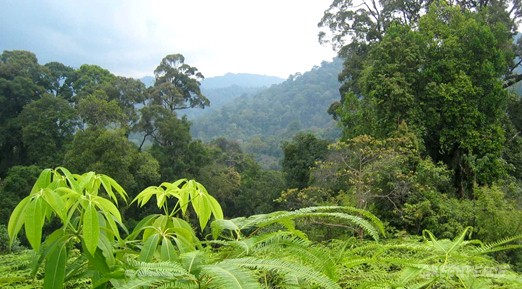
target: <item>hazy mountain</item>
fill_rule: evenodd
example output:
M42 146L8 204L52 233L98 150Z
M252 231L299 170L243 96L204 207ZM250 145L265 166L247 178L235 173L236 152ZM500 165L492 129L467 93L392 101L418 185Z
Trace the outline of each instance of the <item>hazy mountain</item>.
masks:
M147 76L140 78L140 81L145 84L146 87L149 87L153 85L155 81L155 78L152 76Z
M332 62L323 62L320 67L315 67L306 73L293 75L283 82L272 86L256 94L239 98L210 113L204 113L199 117L192 120L192 133L194 137L207 141L219 137L223 137L240 142L246 151L257 154L259 160L263 161L268 166L277 165L278 159L281 155L281 141L288 140L296 133L300 131L312 131L324 137L336 137L338 132L335 123L327 112L331 103L339 99L339 90L340 84L337 80L339 74L342 69L342 61L337 59Z
M274 84L282 83L284 79L278 77L254 74L242 73L228 73L222 76L206 78L201 82L201 88L205 90L224 88L233 86L246 87L268 87Z

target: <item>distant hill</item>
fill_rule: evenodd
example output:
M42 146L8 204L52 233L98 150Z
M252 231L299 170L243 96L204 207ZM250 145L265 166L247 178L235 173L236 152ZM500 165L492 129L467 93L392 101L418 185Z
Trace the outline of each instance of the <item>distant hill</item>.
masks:
M335 123L326 111L332 102L339 99L339 88L338 75L342 69L342 61L337 59L332 62L323 62L320 67L315 67L306 73L293 75L283 82L272 86L254 95L239 98L210 113L204 113L200 116L192 120L192 133L194 137L207 141L219 137L223 137L240 142L246 151L256 154L259 160L269 167L276 167L282 153L280 147L282 141L289 140L296 133L300 131L310 131L324 137L336 138L339 134Z
M153 85L155 81L155 78L152 76L147 76L140 78L140 81L145 84L146 87L149 87Z
M246 87L266 87L283 82L285 79L273 76L260 75L256 74L240 73L228 73L222 76L206 78L202 81L201 86L202 89L206 90L224 88L233 86Z

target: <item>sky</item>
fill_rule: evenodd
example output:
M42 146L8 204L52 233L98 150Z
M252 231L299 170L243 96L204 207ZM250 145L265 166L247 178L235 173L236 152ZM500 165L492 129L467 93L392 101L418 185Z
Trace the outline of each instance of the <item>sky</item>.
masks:
M41 65L54 60L76 68L83 64L99 65L117 75L137 78L151 76L163 57L169 54L182 53L185 57L185 63L196 67L206 77L218 76L228 73L253 73L287 78L291 74L307 71L324 61L331 61L335 54L331 47L319 44L317 36L319 31L317 24L332 0L130 0L85 0L81 1L53 0L0 0L0 52L6 50L28 50L35 53Z

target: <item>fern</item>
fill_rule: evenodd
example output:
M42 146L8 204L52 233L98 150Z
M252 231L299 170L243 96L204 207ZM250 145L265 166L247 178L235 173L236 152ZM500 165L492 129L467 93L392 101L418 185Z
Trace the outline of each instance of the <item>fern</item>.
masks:
M180 263L174 262L158 262L154 263L142 262L130 259L127 259L127 265L129 266L125 272L126 280L113 280L113 286L116 288L155 288L171 284L169 285L177 284L175 288L180 288L181 284L188 288L194 288L197 283L197 278L186 270Z
M262 288L261 284L258 282L259 278L253 271L244 269L237 266L233 266L225 261L212 265L206 265L201 267L201 273L207 280L206 285L211 288L236 289L253 289Z
M313 245L310 241L301 239L295 236L290 236L286 234L281 234L281 232L263 235L263 238L258 237L253 239L257 241L253 249L253 253L257 256L268 256L281 259L286 258L294 262L307 265L323 273L333 280L337 280L337 265L331 257L331 252L325 248L318 245Z
M229 220L230 221L220 221L212 223L212 233L215 239L221 235L224 230L233 230L236 234L248 230L262 228L277 224L282 226L296 235L305 238L304 234L300 231L295 229L295 225L294 220L306 218L311 219L322 219L327 220L326 225L331 224L336 225L339 221L345 224L352 224L363 229L366 232L375 240L379 240L380 236L385 234L382 222L372 214L368 212L354 208L335 206L324 206L320 207L310 207L288 212L282 211L265 214L254 215L247 218L242 217Z
M395 240L384 244L372 242L357 246L347 248L344 253L342 278L340 282L344 287L353 288L521 288L521 276L498 264L490 257L484 254L502 248L510 248L509 243L518 240L519 237L507 238L491 244L484 245L476 240L464 240L471 234L471 228L467 228L453 240L443 239L439 240L429 231L424 232L424 241L420 242L414 239Z
M522 240L522 235L515 235L517 236L508 237L498 240L494 242L483 244L480 245L482 246L476 249L477 253L484 254L486 254L501 251L517 249L522 248L522 244L508 244L517 241Z
M277 273L278 274L282 274L287 280L289 276L298 280L302 280L311 285L316 285L320 287L328 289L331 288L341 288L338 284L323 274L310 268L310 267L277 259L269 259L269 260L246 257L248 258L230 259L224 260L222 263L226 265L238 266L240 267Z

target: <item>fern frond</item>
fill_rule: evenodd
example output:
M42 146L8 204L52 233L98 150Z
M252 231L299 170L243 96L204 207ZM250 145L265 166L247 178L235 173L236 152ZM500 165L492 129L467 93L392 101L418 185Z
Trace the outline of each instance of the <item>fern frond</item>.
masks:
M302 264L306 264L311 266L323 273L333 280L337 280L337 265L331 257L332 253L325 248L318 245L312 246L312 242L290 235L286 232L276 232L252 238L250 238L255 240L255 244L253 248L253 254L260 256L272 256L280 258L287 257L287 259L294 261L298 261Z
M244 230L252 228L261 228L276 224L284 225L289 230L299 235L303 232L294 229L293 220L300 218L323 219L330 221L334 220L352 224L361 228L369 234L373 239L378 240L380 235L384 235L384 227L378 218L370 213L347 207L325 206L321 207L310 207L288 212L284 211L270 213L251 216L247 218L243 218L230 219L240 230ZM357 215L348 214L347 212L353 212L357 213ZM368 220L362 217L368 217ZM337 224L332 222L331 224Z
M385 231L384 225L380 219L369 211L353 207L345 206L319 206L315 207L312 207L309 209L321 211L327 212L325 211L339 211L343 213L355 213L360 215L372 221L372 223L379 231L383 236L386 236Z
M520 274L516 274L512 272L508 272L502 271L498 273L483 273L481 276L485 278L489 278L503 284L510 285L510 288L522 288L522 278Z
M202 266L200 275L208 279L207 285L213 288L220 289L218 288L229 289L253 289L262 288L261 284L258 282L259 278L253 271L247 270L237 266L232 266L224 261L216 264Z
M490 243L482 244L482 246L476 249L478 253L485 254L500 251L515 249L522 248L522 244L507 244L515 241L522 240L522 235L514 235L516 236L507 237Z
M399 254L402 259L407 259L406 254L413 254L418 258L420 257L419 254L423 255L427 255L433 253L433 248L425 243L419 242L406 241L399 243L385 243L367 242L360 245L352 245L344 250L344 255L350 258L358 258L364 256L371 258L383 258L382 255L388 255Z
M167 284L186 284L186 288L190 288L198 282L195 276L191 274L177 262L161 262L153 263L143 262L131 259L126 261L131 268L127 269L125 273L127 278L123 281L119 281L112 284L116 288L139 288L150 287L155 288L159 286L167 286ZM180 288L180 286L171 288Z
M147 277L128 279L122 282L112 282L113 288L130 289L154 288L159 289L159 288L166 289L176 289L180 288L191 289L195 289L199 288L199 284L193 280L177 280L169 278L162 278L151 276Z
M160 286L164 284L170 280L166 279L161 280L160 278L151 276L152 277L133 278L129 278L124 281L122 281L112 282L112 286L115 288L122 289L131 289L154 288Z
M137 272L137 276L142 273L145 274L148 272L152 273L155 272L160 272L182 274L188 274L188 271L182 267L180 263L170 261L166 262L156 262L152 263L148 262L143 262L131 259L128 259L127 262L134 270L133 271ZM143 274L139 276L144 276Z
M229 259L222 262L225 265L236 266L253 269L277 273L287 277L292 276L309 284L313 284L326 289L340 289L339 285L325 275L308 266L285 261L278 259L259 259L248 257L247 258Z

